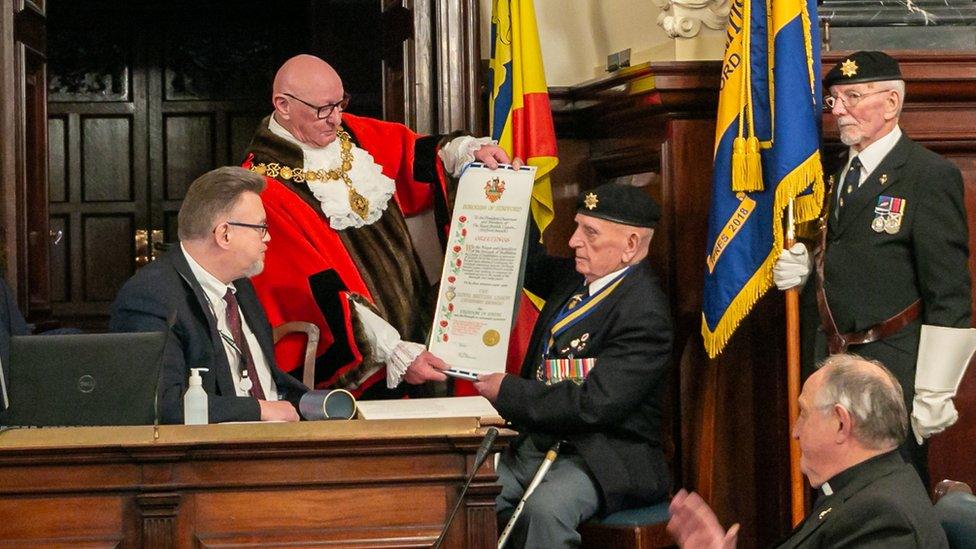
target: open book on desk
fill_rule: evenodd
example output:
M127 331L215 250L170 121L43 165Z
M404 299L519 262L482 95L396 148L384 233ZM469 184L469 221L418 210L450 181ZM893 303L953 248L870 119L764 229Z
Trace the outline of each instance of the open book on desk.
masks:
M463 397L427 398L362 401L357 402L357 415L359 419L371 420L376 419L410 419L456 417L475 417L479 418L481 425L503 425L504 421L497 411L487 399L481 396L467 396Z

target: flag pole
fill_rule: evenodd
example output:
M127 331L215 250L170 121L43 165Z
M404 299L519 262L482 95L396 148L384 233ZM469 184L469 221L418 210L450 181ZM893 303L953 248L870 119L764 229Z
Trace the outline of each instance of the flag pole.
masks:
M799 288L795 287L786 291L786 340L787 362L787 382L789 414L789 428L791 432L798 416L798 399L800 391L800 348L799 325ZM800 468L800 451L799 442L790 434L789 446L790 450L791 506L792 523L794 527L801 522L805 515L805 486ZM793 209L795 200L791 199L788 204L785 249L791 248L795 242L795 227Z

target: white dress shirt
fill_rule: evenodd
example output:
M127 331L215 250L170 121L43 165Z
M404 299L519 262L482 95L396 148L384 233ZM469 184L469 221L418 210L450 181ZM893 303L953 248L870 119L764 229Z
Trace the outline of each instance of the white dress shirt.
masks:
M224 296L228 288L236 294L236 288L231 284L225 284L211 274L195 261L181 243L181 250L189 265L194 277L201 286L208 301L211 311L215 316L219 333L223 335L221 338L230 368L237 396L246 397L250 394L240 386L243 366L241 355L228 340L233 341L233 337L226 320L226 303ZM242 331L249 347L260 384L268 401L278 401L277 388L272 377L268 362L260 345L247 323L245 315L239 310L242 326Z
M591 296L603 289L606 286L625 270L629 267L625 267L615 271L597 279L588 285L588 294Z
M880 164L896 145L902 135L900 127L896 125L893 130L870 145L858 153L853 147L849 149L848 161L843 170L842 174L846 174L854 157L859 158L862 166L858 186L862 185L871 174ZM842 185L838 185L837 193L837 197L840 197L841 189Z

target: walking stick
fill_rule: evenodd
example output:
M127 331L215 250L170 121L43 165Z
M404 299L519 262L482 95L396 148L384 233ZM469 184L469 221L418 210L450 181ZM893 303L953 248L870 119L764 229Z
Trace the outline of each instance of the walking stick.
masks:
M502 533L498 542L497 548L502 549L510 535L521 513L528 498L542 481L552 464L558 456L560 442L556 442L548 451L540 466L532 480L526 489L512 516L506 525Z

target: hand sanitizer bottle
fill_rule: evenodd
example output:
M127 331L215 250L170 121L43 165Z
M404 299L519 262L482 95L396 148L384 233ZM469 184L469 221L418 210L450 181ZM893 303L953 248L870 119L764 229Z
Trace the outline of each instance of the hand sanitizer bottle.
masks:
M200 375L200 371L208 371L208 368L191 368L191 373L189 379L189 387L185 393L183 398L184 410L184 424L189 425L193 425L208 424L209 420L208 413L208 396L202 386L202 379Z

